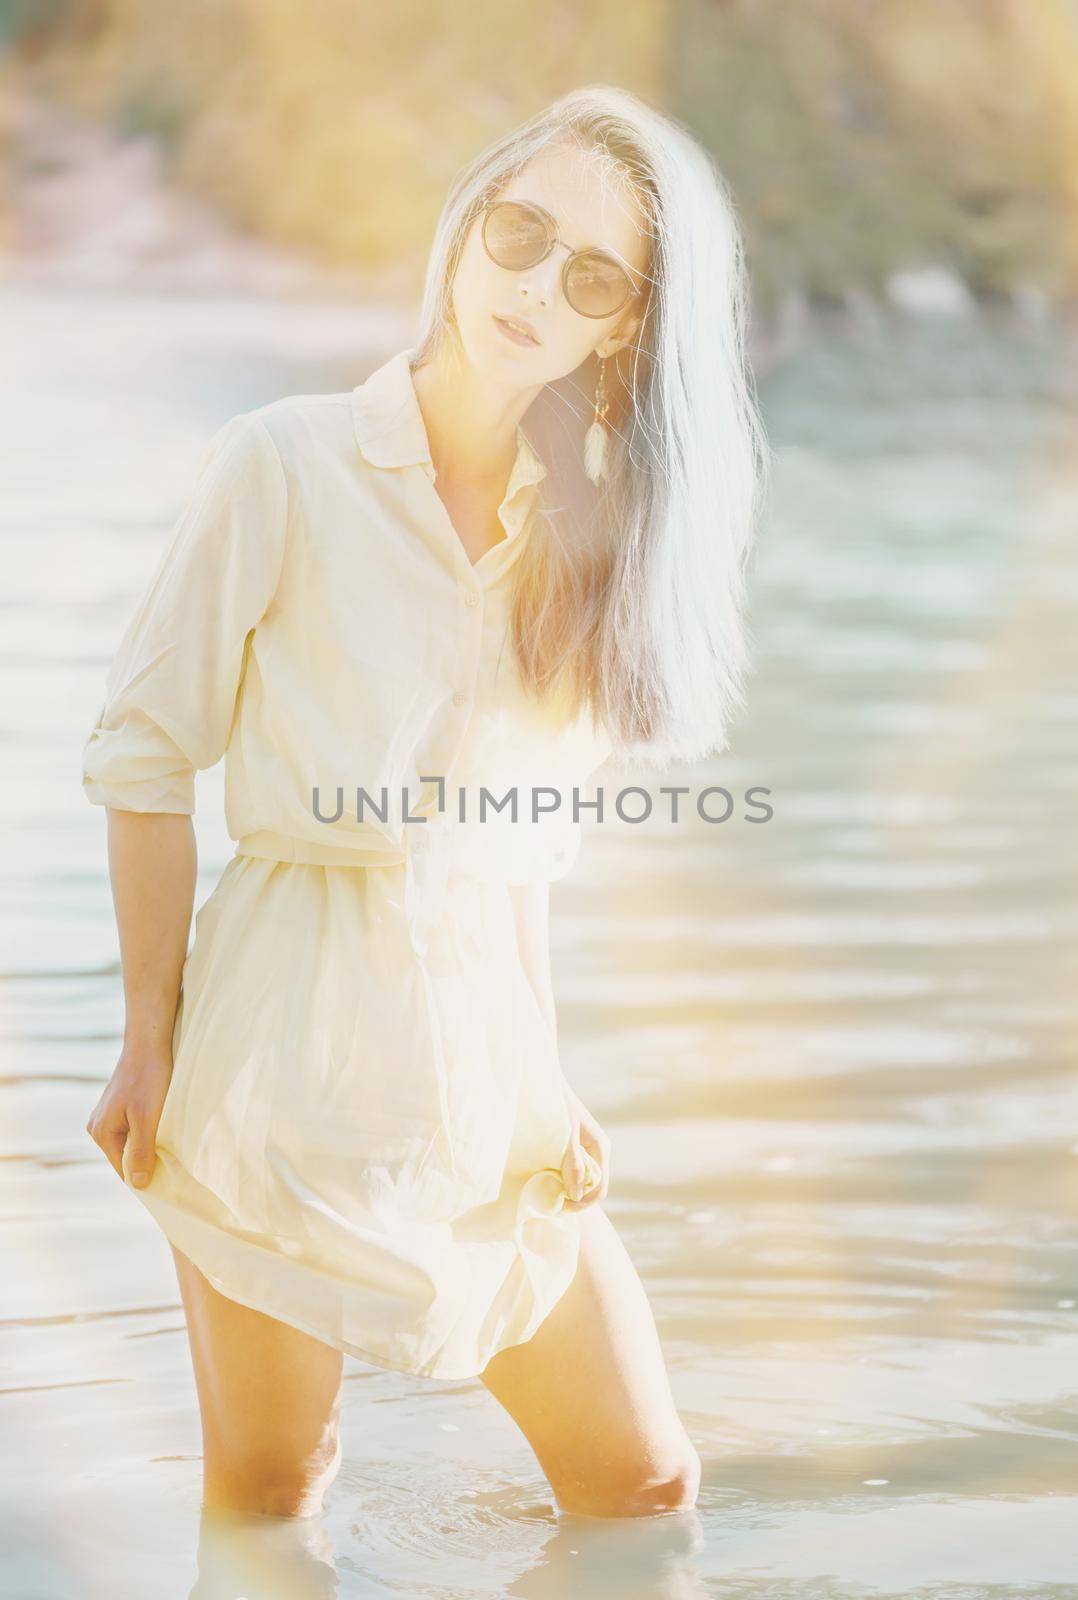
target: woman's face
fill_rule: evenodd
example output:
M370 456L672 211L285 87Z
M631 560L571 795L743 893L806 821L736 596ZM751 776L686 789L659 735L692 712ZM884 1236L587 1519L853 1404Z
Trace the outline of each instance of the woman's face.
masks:
M553 383L579 367L594 352L608 357L634 337L641 319L642 303L633 301L609 318L581 316L566 300L562 284L563 265L570 250L603 248L627 264L638 285L649 269L649 242L637 200L624 181L603 172L599 162L577 147L560 145L542 150L499 194L497 199L529 201L543 208L556 220L560 241L541 263L519 271L502 268L488 257L482 239L481 217L469 229L453 285L452 302L461 342L470 361L493 378L501 374L508 388ZM494 319L497 315L525 319L540 341L533 346L510 341Z

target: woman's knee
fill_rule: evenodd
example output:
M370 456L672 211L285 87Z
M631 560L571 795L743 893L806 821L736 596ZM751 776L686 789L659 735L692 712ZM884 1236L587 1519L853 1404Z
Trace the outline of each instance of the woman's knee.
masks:
M697 1503L702 1471L700 1456L687 1437L682 1448L659 1460L649 1459L627 1468L622 1464L618 1469L598 1474L592 1472L555 1487L556 1500L563 1511L606 1517L647 1516L692 1509Z
M268 1448L246 1448L208 1451L205 1460L203 1508L228 1509L285 1517L307 1516L323 1510L323 1497L337 1475L342 1453L340 1429L334 1424L315 1450L306 1454L285 1454Z

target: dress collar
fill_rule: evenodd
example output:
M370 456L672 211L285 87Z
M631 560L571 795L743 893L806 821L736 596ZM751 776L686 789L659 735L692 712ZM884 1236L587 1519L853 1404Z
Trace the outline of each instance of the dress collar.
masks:
M411 362L416 349L408 348L398 352L351 392L351 408L356 439L363 456L374 465L388 469L423 464L433 476L433 465L424 421L411 374ZM503 511L520 490L537 485L547 474L547 469L521 430L517 429L518 449L501 507ZM520 521L512 518L510 525L512 532L519 531Z

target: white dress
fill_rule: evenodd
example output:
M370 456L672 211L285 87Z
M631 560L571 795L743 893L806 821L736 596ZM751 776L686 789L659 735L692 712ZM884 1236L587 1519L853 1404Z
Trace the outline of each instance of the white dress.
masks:
M407 349L349 394L291 397L231 420L212 440L194 491L122 640L106 681L106 697L83 753L83 786L90 802L132 811L194 813L194 773L225 756L226 821L237 850L197 914L173 1032L174 1071L158 1129L153 1181L135 1193L171 1239L223 1293L379 1366L447 1380L477 1375L499 1349L528 1340L570 1284L577 1264L580 1214L566 1210L560 1166L571 1131L557 1049L521 960L508 885L561 878L574 864L582 833L572 807L611 746L589 715L570 720L525 695L507 632L514 565L540 514L537 487L546 470L523 433L499 514L506 537L472 566L438 493ZM515 788L518 805L478 816L482 787L499 803Z

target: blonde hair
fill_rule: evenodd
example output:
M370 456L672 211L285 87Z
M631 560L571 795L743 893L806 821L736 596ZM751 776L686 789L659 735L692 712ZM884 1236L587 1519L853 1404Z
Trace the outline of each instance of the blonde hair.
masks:
M606 727L614 758L662 768L673 761L693 761L726 748L731 717L742 708L749 651L744 609L746 580L767 468L767 449L745 358L747 292L741 236L727 188L706 151L680 126L623 89L600 85L575 89L479 155L455 179L439 219L427 267L415 367L429 360L444 339L456 340L450 291L469 228L482 210L544 146L569 142L602 159L606 170L631 186L651 237L650 292L634 341L606 362L608 465L596 491L582 474L583 434L591 419L596 363L592 357L559 385L547 385L527 416L527 436L545 424L545 478L536 523L516 566L510 628L522 680L538 697L564 699L577 715L587 707ZM543 504L552 488L570 491L563 506Z

